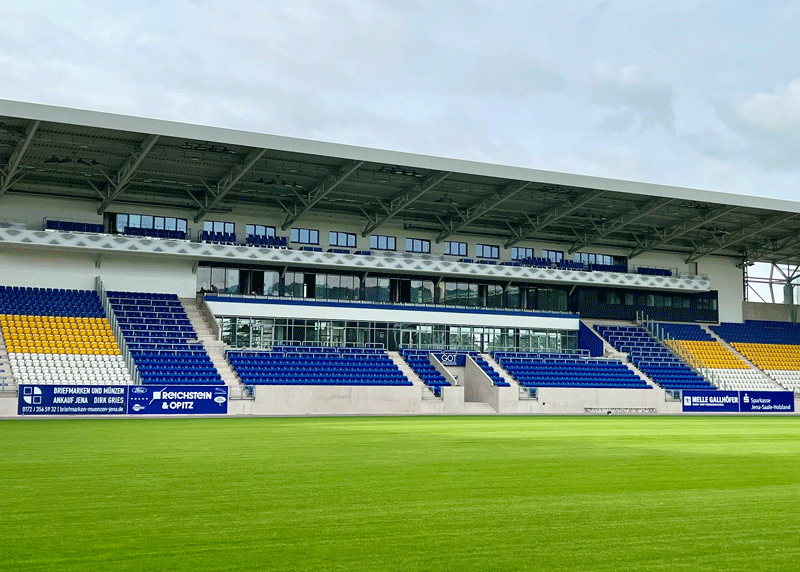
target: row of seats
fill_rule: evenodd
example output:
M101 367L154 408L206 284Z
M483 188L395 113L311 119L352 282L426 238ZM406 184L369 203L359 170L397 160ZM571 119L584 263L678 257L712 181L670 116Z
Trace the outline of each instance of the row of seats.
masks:
M672 276L672 271L668 269L662 268L638 267L637 273L642 275L663 276L668 277Z
M747 320L743 323L733 323L725 322L710 327L718 336L730 343L786 344L793 345L800 345L800 324L796 324L785 322L761 321Z
M122 232L126 235L132 236L174 240L187 240L187 231L177 230L155 229L131 227L125 227Z
M98 294L94 291L39 288L0 287L0 329L8 351L12 374L18 383L67 384L132 384L130 373L122 360L119 347L100 303ZM27 311L23 314L15 314L14 310L23 307Z
M800 345L780 344L771 343L767 344L733 342L732 346L758 367L763 370L800 370Z
M747 369L750 367L727 347L721 343L715 340L680 340L670 339L666 343L681 355L689 356L698 367L710 369Z
M89 355L10 353L9 360L19 382L27 383L62 384L72 385L93 384L128 385L133 383L128 370L121 356L99 356Z
M236 233L204 231L201 232L201 241L206 243L221 244L236 244Z
M469 355L492 381L493 385L500 387L506 387L510 385L503 378L477 351L469 350L429 349L419 349L401 348L400 353L403 358L414 370L425 384L434 387L440 387L449 384L430 362L429 353L434 352L445 352L449 354Z
M800 394L800 371L795 370L775 369L773 370L764 370L768 375L779 383L785 388Z
M222 385L223 381L202 344L197 341L197 333L190 325L189 318L176 295L123 292L108 292L107 296L116 317L118 324L138 371L142 384L197 384ZM126 311L128 307L152 307L152 312ZM176 363L175 357L192 357L192 362Z
M712 390L717 388L695 371L673 353L671 349L662 344L641 327L635 326L621 326L595 325L595 330L618 351L628 353L630 361L650 378L666 390L675 391L686 389L695 389Z
M227 352L227 358L244 385L351 385L366 386L377 385L406 386L412 384L402 373L386 352L372 348L345 348L302 346L278 346L269 351L231 350Z
M800 324L786 322L747 320L742 323L732 323L726 322L710 327L716 334L728 342L740 353L783 387L792 391L800 392Z
M492 354L499 364L514 377L522 387L569 387L631 389L650 389L649 385L621 362L612 360L584 358L577 356L571 356L565 361L560 362L550 357L544 357L536 353L503 351Z
M54 230L64 232L69 232L92 233L103 234L106 232L104 224L87 223L47 219L45 223L45 230Z
M662 337L671 339L680 340L709 341L715 341L715 338L699 325L695 324L669 323L656 323L655 327Z
M1 286L0 291L0 314L5 314L35 316L98 318L104 318L105 315L97 293L90 290L72 290L45 288L15 287Z
M736 368L732 369L718 368L701 368L701 372L707 377L713 380L719 388L727 390L754 390L773 391L778 389L772 381L766 378L758 371L751 369L744 369Z
M280 248L284 249L288 248L288 241L286 237L267 236L259 235L248 235L246 239L246 245L248 246L264 248Z
M430 362L429 351L423 350L417 350L405 348L401 348L399 352L401 356L425 385L431 388L435 396L440 397L442 387L452 385L445 378Z

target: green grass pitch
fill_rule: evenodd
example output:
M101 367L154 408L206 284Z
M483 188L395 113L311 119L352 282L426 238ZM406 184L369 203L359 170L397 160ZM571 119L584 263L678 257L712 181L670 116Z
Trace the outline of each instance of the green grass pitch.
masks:
M424 417L385 418L34 420L0 422L0 571L91 571L364 570L707 571L800 570L800 419L785 417Z

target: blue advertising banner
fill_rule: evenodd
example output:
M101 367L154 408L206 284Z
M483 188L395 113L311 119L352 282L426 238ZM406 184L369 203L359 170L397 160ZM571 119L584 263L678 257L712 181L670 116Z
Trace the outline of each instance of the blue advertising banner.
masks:
M739 406L740 398L738 391L704 391L684 390L682 395L683 399L683 412L740 412Z
M443 365L447 366L466 367L466 354L462 353L450 352L443 351L445 352L431 352Z
M127 386L89 386L67 385L20 385L19 389L18 410L18 415L100 415L123 414L127 413Z
M745 412L792 412L795 410L794 403L794 393L786 391L741 391L741 398L740 411Z
M142 385L130 387L128 403L128 413L142 415L183 414L227 414L228 402L228 386L188 385L174 385L170 386L156 385Z

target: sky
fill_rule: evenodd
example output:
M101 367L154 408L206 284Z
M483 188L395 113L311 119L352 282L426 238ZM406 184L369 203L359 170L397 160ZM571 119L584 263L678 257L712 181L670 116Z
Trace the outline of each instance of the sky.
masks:
M10 99L471 160L797 201L800 175L800 1L607 0L515 1L452 0L422 1L385 0L89 1L0 0L0 99Z

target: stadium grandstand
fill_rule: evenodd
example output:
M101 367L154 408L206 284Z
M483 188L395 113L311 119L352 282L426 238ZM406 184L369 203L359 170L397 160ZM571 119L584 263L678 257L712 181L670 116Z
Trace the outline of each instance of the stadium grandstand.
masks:
M11 101L0 101L0 398L0 416L15 416L20 385L226 386L231 414L510 414L612 411L680 413L682 391L792 391L800 398L800 331L794 322L790 279L786 305L746 302L745 268L754 263L800 264L800 203L426 156Z

